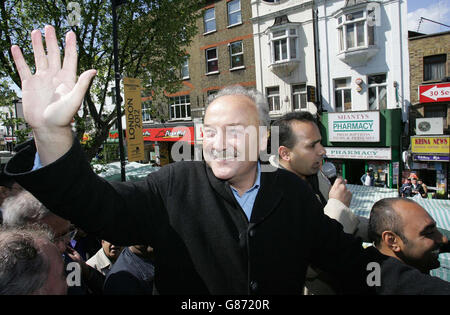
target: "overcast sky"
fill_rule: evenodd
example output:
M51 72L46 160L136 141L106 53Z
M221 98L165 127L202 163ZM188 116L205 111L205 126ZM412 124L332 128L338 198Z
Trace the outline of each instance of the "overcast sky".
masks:
M407 0L408 12L408 30L417 31L419 24L420 17L423 17L450 26L450 0ZM427 34L450 31L450 28L424 20L420 25L419 32Z

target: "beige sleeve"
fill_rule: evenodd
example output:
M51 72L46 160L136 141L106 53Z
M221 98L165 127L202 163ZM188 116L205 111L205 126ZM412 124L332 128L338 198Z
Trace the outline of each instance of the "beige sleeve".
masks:
M336 220L343 225L344 232L351 234L354 234L358 227L359 219L347 206L337 199L331 198L328 202L324 208L325 214L331 218Z

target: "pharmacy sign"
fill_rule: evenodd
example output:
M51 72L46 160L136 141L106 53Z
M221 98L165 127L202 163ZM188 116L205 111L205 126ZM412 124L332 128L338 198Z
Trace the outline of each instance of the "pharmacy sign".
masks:
M380 113L377 111L366 111L368 112L328 113L328 136L330 142L380 142Z

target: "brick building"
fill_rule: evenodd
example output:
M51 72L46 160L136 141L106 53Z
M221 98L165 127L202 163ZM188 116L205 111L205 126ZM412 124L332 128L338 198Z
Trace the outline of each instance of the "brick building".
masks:
M410 146L408 151L410 169L416 173L440 197L445 197L449 195L448 179L450 175L449 161L450 157L450 88L449 72L450 59L450 31L426 35L414 32L409 33L410 82L411 98L411 104L409 114L409 142Z
M190 46L186 48L186 61L181 70L182 88L175 93L167 94L157 97L152 101L162 105L167 111L169 120L160 125L144 121L144 137L147 155L152 156L157 155L161 157L161 164L170 163L174 159L170 154L173 144L182 137L191 144L191 157L194 157L194 144L197 136L197 143L201 146L201 127L208 96L227 86L237 84L248 87L256 87L252 24L250 20L252 16L250 0L208 0L203 10L203 16L197 20L198 32ZM160 138L154 138L153 135L160 135Z

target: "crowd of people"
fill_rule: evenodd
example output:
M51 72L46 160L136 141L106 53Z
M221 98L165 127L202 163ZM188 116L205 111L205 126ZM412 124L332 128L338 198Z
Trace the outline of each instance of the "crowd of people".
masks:
M413 197L417 195L421 196L423 198L427 198L428 196L428 188L422 180L418 178L418 177L415 173L411 173L411 175L407 178L406 178L404 182L400 188L400 193L401 197Z
M269 126L268 104L262 93L238 86L224 88L210 98L204 117L203 161L182 161L168 165L139 182L107 182L93 172L71 130L70 123L95 73L92 69L76 76L76 43L73 31L67 34L64 61L62 68L54 28L46 25L45 38L48 54L43 50L40 30L31 33L37 73L32 75L18 47L12 46L12 53L21 79L25 118L34 131L34 141L27 144L8 162L4 171L7 177L21 186L20 192L7 198L2 208L3 220L0 237L0 294L69 294L72 287L79 294L246 294L255 295L290 294L450 294L450 283L429 275L429 270L439 266L438 254L448 251L448 240L437 228L436 223L420 205L404 198L385 199L375 204L368 219L356 216L349 208L352 197L343 179L338 177L331 183L321 170L324 151L319 130L312 114L290 113L274 123L279 145L270 160L273 164L270 172L257 157L266 149L268 137L258 126ZM379 266L379 281L368 283L372 264ZM97 246L87 246L89 236L97 240ZM373 242L375 246L363 247L362 240Z

